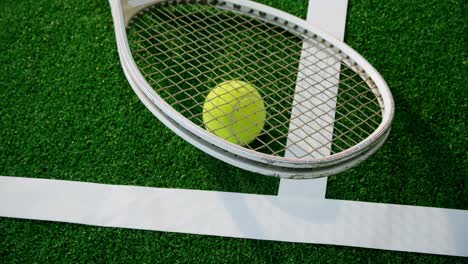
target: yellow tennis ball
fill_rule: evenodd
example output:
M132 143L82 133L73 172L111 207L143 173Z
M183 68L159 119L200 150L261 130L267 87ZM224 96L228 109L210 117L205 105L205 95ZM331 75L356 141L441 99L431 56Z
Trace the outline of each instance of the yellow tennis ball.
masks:
M243 146L252 142L262 131L265 123L266 113L263 100L256 88L252 85L243 81L237 80L229 80L219 84L207 95L203 108L203 121L206 129L210 132L230 142Z

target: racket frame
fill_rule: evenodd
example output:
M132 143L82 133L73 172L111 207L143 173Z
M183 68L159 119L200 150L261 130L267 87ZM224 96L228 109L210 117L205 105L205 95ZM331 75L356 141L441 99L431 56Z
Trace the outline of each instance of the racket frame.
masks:
M127 78L133 89L143 103L157 118L178 135L196 147L209 154L232 165L261 174L285 178L315 178L333 175L355 166L377 151L384 143L389 133L394 114L394 104L392 95L385 81L373 66L359 54L347 45L327 33L299 18L268 6L247 0L233 0L207 1L216 2L217 7L257 18L287 29L292 33L299 34L299 31L306 31L313 34L318 40L325 42L349 57L349 67L358 70L364 70L371 80L368 85L373 88L383 112L381 123L375 131L358 144L343 151L326 157L311 159L303 159L274 156L247 149L222 139L210 133L188 120L181 114L176 111L152 89L141 73L132 56L127 37L126 28L134 16L146 12L151 6L167 2L178 3L183 1L167 0L138 0L130 3L126 0L109 0L111 6L117 43L121 64ZM276 16L276 23L272 23ZM293 31L293 27L298 32Z

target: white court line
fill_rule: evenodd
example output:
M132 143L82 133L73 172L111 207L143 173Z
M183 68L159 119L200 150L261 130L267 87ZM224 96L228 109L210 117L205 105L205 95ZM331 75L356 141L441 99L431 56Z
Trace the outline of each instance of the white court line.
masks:
M99 226L128 228L257 239L338 245L461 256L468 257L468 211L449 209L318 199L312 199L297 197L186 190L98 184L79 182L0 176L0 217L8 217L65 222Z
M55 180L0 176L0 216L8 217L65 222L108 227L116 227L256 239L339 245L460 256L468 257L468 211L448 209L320 199L286 198L277 196L143 187L100 184Z
M303 103L300 105L293 103L292 116L292 120L290 126L290 131L296 131L288 135L288 147L285 156L293 157L302 156L310 146L320 146L320 142L331 142L333 135L333 122L336 102L336 98L334 102L329 101L330 104L325 104L321 106L319 112L331 113L326 122L332 125L324 125L317 122L319 120L314 112L314 105L320 104L315 100L310 100L309 105ZM329 33L338 39L343 40L344 36L348 2L347 0L309 0L307 20L310 23ZM307 85L315 83L314 79L316 75L310 70L305 70L317 62L317 57L323 56L325 58L329 55L322 53L317 53L313 56L306 55L315 53L310 45L304 43L303 49L307 48L310 52L301 54L301 65L299 70L298 79L306 79L297 83L295 94L294 102L303 101L300 97L300 93L306 89L310 90L312 94L321 93L329 98L336 97L338 90L338 78L336 78L336 84L328 84L329 88L325 90L324 87L313 86ZM302 180L297 180L281 179L278 192L278 196L321 198L325 198L327 182L327 178L318 178L320 179ZM318 149L313 155L317 158L329 155L331 150L331 143ZM307 122L311 127L314 122L316 127L321 127L321 129L313 129L298 130L297 127L303 127ZM339 75L339 63L333 70ZM300 118L293 118L300 113L306 113ZM297 144L291 144L291 142L301 142ZM301 141L303 137L307 137L305 140Z

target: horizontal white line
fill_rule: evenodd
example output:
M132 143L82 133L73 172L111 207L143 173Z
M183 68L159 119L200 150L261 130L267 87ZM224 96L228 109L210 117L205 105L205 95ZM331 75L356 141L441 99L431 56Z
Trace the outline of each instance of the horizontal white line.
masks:
M118 227L232 237L310 243L327 244L404 251L450 255L468 256L468 211L461 210L347 201L292 198L264 195L129 186L100 184L55 180L0 176L0 216L7 217L65 222L108 227Z

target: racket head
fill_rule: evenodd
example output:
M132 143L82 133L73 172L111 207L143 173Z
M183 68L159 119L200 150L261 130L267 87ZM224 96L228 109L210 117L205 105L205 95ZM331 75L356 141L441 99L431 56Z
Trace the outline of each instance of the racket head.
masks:
M122 65L132 87L149 109L164 123L181 137L209 154L236 166L264 174L288 178L311 178L332 175L351 167L364 160L381 146L388 135L394 112L393 99L386 83L377 71L361 56L345 44L298 18L273 8L249 1L151 1L141 2L133 6L125 1L111 0L118 47ZM331 67L340 66L333 73L338 76L346 76L345 71L351 71L354 77L360 78L359 85L364 87L366 93L374 96L372 103L378 107L380 122L356 143L329 155L324 154L299 156L291 155L283 156L292 144L288 145L289 136L282 131L283 144L281 150L275 153L262 152L252 147L241 147L206 131L201 120L195 120L182 113L177 104L162 96L162 91L154 88L156 82L151 84L148 76L152 74L145 71L145 66L138 62L138 56L132 43L133 26L140 21L147 26L148 22L143 20L147 15L162 19L153 23L179 24L185 22L176 16L182 14L183 19L194 16L189 12L195 12L196 16L205 27L216 27L214 17L225 19L236 17L237 20L255 28L265 27L272 32L286 35L295 42L295 49L298 42L310 42L314 48L320 47L321 52L326 52L333 62ZM298 79L291 75L284 86L288 86L290 108L294 109L295 95ZM296 74L301 72L299 63L304 47L299 43L299 50L295 54L296 64L292 63L288 71ZM272 101L267 92L274 92L261 87L263 82L258 79L252 82L259 87L268 106ZM218 78L205 88L204 95L222 78ZM172 22L166 15L168 10L176 13ZM282 129L291 129L291 124L282 124ZM196 31L193 21L189 21L192 31ZM173 58L169 56L160 62L166 63ZM291 118L294 114L290 110L285 116ZM211 23L205 23L207 15L212 19ZM203 103L203 99L197 99L198 106ZM332 121L332 129L336 129L336 122ZM234 33L231 37L243 40ZM325 144L333 144L335 137ZM337 88L342 87L339 78ZM145 38L151 38L147 31ZM240 44L234 50L243 48ZM339 94L335 100L340 101ZM243 30L248 32L248 26ZM228 42L226 47L233 44ZM248 74L242 73L241 77Z

